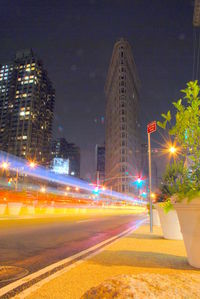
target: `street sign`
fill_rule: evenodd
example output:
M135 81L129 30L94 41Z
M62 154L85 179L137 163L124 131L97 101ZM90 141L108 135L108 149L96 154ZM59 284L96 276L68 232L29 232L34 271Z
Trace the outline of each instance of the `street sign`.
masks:
M147 125L147 132L148 134L156 131L156 121L154 121L150 123Z
M153 230L153 207L151 195L151 178L151 149L150 134L156 131L156 121L153 121L147 125L148 141L148 152L149 168L149 195L150 211L150 231L152 234Z

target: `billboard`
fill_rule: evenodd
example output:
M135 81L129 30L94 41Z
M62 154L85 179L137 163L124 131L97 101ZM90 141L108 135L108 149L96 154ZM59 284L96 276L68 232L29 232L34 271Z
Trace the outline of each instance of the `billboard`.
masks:
M52 167L52 171L59 174L63 174L68 175L69 173L69 159L58 158L54 158L53 160Z

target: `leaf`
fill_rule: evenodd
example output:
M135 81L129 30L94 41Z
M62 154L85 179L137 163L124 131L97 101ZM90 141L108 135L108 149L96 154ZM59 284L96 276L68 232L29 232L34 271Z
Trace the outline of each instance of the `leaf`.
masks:
M163 123L159 121L158 120L157 125L163 129L166 129L167 120L166 119Z
M171 120L171 112L169 110L167 113L167 121L170 122Z
M176 102L174 102L172 103L176 109L180 111L183 106L182 105L182 99L180 99Z
M176 131L176 129L177 128L173 127L169 130L169 135L175 135Z
M161 115L164 119L167 119L167 114L166 116L163 112Z

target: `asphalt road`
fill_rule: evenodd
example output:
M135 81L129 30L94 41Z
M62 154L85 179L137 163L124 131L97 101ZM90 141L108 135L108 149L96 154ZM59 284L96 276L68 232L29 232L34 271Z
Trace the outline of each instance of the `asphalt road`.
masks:
M60 260L86 249L122 232L130 227L145 216L140 215L127 215L99 216L92 215L84 218L77 217L71 218L60 218L62 217L52 218L38 219L4 220L0 221L0 266L13 266L22 267L28 270L29 274ZM6 284L0 282L0 287Z

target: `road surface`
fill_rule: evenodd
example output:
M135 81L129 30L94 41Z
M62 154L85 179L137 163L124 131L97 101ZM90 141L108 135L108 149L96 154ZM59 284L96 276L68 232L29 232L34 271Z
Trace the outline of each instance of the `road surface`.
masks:
M12 266L21 267L27 270L29 274L60 260L86 249L122 232L135 224L140 220L146 216L142 215L126 214L124 215L110 215L105 216L93 215L83 218L79 216L72 218L63 217L36 219L4 220L0 220L0 266ZM0 287L4 286L10 282L0 282Z

